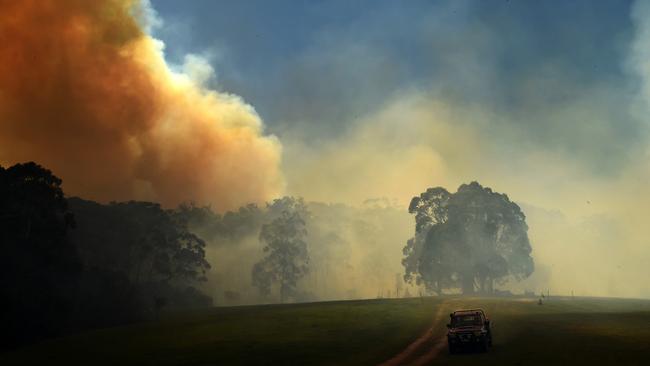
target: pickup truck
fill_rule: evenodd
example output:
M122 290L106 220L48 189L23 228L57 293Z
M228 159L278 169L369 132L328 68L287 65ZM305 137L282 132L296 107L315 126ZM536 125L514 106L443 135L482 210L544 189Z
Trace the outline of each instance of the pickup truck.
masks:
M487 352L488 348L492 345L492 334L490 321L482 309L469 309L465 310L460 310L450 313L450 322L447 326L448 330L447 335L448 345L450 354L454 354L463 349L472 348L477 348L483 352Z

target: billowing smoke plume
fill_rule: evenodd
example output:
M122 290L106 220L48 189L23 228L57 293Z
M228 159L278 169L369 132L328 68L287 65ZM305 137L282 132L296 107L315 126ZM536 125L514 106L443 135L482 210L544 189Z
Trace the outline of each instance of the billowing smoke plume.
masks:
M0 0L0 146L0 164L7 165L22 161L34 160L54 171L63 179L66 192L98 200L152 199L170 205L189 200L210 203L217 209L230 209L246 202L263 201L280 193L283 184L280 169L281 146L275 137L262 135L263 123L254 110L238 97L205 89L192 72L174 73L164 61L162 43L145 33L137 18L144 12L142 4L134 0L68 1L43 0Z

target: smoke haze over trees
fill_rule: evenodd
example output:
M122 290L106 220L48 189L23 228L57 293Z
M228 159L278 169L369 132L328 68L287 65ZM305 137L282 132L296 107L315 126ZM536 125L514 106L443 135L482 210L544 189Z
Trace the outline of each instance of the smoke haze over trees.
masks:
M269 296L276 282L279 288L280 302L282 303L290 296L295 294L297 282L309 272L309 258L308 245L306 241L307 233L305 219L308 213L302 200L289 197L283 199L277 200L270 207L271 211L278 210L277 206L287 206L269 223L262 226L259 238L263 244L264 258L253 266L252 275L253 284L257 287L264 296Z
M94 1L0 1L3 11L0 15L0 164L6 166L35 159L61 177L66 194L105 203L135 199L159 202L165 210L192 201L200 208L210 203L215 218L207 225L194 223L190 230L206 242L206 257L213 266L200 286L218 302L244 303L260 301L250 282L250 268L261 259L258 236L262 224L269 222L265 202L284 195L303 196L315 218L307 222L312 264L319 264L300 282L318 290L319 298L377 296L403 268L391 258L413 234L406 209L412 195L431 186L455 187L475 179L513 197L526 212L530 240L535 243L535 274L514 285L518 290L539 286L597 296L650 296L650 285L636 279L646 274L650 253L644 209L648 203L648 110L650 70L647 64L650 7L641 2L618 5L587 2L547 5L534 2L487 4L481 2L427 1L401 6L382 0L371 13L364 4L336 1L325 8L311 2L288 5L259 3L254 10L240 2L104 0ZM387 196L399 209L376 210L358 205L367 198ZM264 38L229 24L236 17L250 30L262 25L269 30ZM308 20L294 24L300 31L283 31L295 18ZM379 263L391 274L378 276ZM540 27L540 15L553 26ZM592 36L604 41L593 48Z
M241 2L137 0L0 0L0 259L0 347L10 347L81 330L155 319L161 312L200 307L440 294L548 291L559 294L648 298L650 250L646 207L650 206L650 2L509 2L453 1L377 2L370 13L362 2Z
M2 241L6 249L2 269L3 290L2 295L3 316L7 325L1 333L7 347L84 329L114 325L154 318L161 310L233 304L274 302L278 299L261 296L257 290L270 291L277 285L280 301L295 301L364 298L388 295L395 286L394 277L399 271L399 246L407 234L408 214L384 201L370 201L363 207L305 202L301 198L287 197L279 198L261 207L251 203L220 215L207 206L184 204L175 209L164 209L157 203L132 201L103 204L74 197L66 198L61 188L62 181L48 170L32 162L0 169L0 186Z
M461 185L456 193L450 193L442 187L432 188L413 198L409 207L409 212L415 215L415 236L408 240L404 253L405 280L423 285L429 290L441 295L445 289L460 288L464 294L471 294L477 290L482 293L494 293L494 282L504 282L508 279L520 280L528 277L533 273L534 267L524 214L516 203L511 202L505 194L500 194L475 182Z
M280 301L277 290L271 297L262 296L252 283L251 272L253 266L263 260L265 256L260 238L262 227L270 224L285 212L299 212L305 223L307 250L309 254L309 271L299 280L293 297L294 301L370 298L388 295L388 290L394 293L395 275L403 271L398 259L401 253L401 245L409 235L410 218L405 209L396 207L386 200L368 200L364 205L357 207L347 205L305 202L298 198L283 197L260 207L252 204L221 214L213 212L211 208L192 205L185 205L178 208L190 218L188 223L191 230L206 240L206 257L213 268L207 273L208 281L202 284L201 288L213 297L216 304L225 305L248 304Z

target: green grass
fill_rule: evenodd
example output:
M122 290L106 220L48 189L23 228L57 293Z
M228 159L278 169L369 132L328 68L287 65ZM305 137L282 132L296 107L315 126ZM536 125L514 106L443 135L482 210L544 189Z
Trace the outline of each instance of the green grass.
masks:
M0 365L24 364L153 365L234 365L238 364L345 365L373 365L387 359L401 351L435 321L434 334L444 336L447 313L456 308L483 307L493 321L494 346L487 354L471 353L451 356L443 352L435 359L435 364L452 365L650 365L650 301L636 300L580 298L553 298L540 307L534 300L519 299L475 298L446 298L352 301L305 304L217 308L187 313L169 314L160 321L100 330L49 341L1 355Z
M440 355L435 364L450 365L488 364L504 365L650 365L650 301L636 300L582 298L578 299L564 298L553 298L540 306L534 301L509 301L494 299L457 300L457 305L469 307L478 306L484 307L494 323L494 346L487 354Z
M312 365L319 364L356 365L375 364L399 352L430 325L439 299L426 298L422 299L353 301L302 304L217 308L186 314L170 315L158 322L106 329L49 341L0 356L0 364L27 364L158 365L194 365L277 364Z

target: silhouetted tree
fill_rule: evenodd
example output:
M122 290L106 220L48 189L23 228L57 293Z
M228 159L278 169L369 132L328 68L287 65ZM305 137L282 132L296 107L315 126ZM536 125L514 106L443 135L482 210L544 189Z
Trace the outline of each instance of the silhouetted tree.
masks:
M441 224L447 221L447 207L451 194L443 188L438 187L429 189L418 197L414 197L409 206L409 213L414 214L416 223L414 237L408 240L403 252L405 256L402 262L405 268L404 280L412 283L414 279L418 285L424 284L426 288L440 294L443 288L450 286L453 281L451 277L452 272L450 268L451 264L443 260L443 254L448 252L449 248L443 245L432 244L425 247L425 243L429 231L433 228L439 230Z
M2 252L0 259L0 310L2 338L0 348L12 346L44 337L58 334L68 326L68 319L73 313L77 279L82 267L75 248L66 239L66 233L74 223L61 187L61 180L37 164L32 162L13 166L7 169L0 167L0 240Z
M76 198L66 199L61 188L62 181L47 170L34 163L16 164L8 169L0 167L0 285L0 348L12 347L44 338L95 327L114 325L152 317L164 306L183 307L210 306L212 300L190 285L204 279L209 265L205 258L205 242L188 229L188 217L177 211L164 210L157 203L139 202L112 203L105 205Z
M78 229L71 233L80 250L85 263L90 267L118 270L126 274L134 285L155 281L196 281L205 279L205 272L211 267L205 258L205 242L187 228L187 217L179 212L163 210L158 203L132 201L103 205L74 198L69 201L78 219Z
M280 300L282 302L295 293L298 281L308 273L309 255L305 239L307 235L304 217L307 211L302 199L286 197L271 204L271 209L276 211L277 216L269 223L262 226L259 238L264 245L263 249L267 256L254 265L252 271L253 285L257 287L263 295L270 295L273 282L279 284Z
M409 208L410 213L415 214L416 224L416 232L414 238L409 239L404 251L405 280L422 283L429 289L439 293L445 288L460 287L464 293L472 293L477 289L481 292L492 293L494 282L508 278L519 280L529 276L533 272L534 267L524 214L517 204L510 201L506 195L494 192L489 188L483 187L475 181L469 184L461 185L456 193L451 194L441 187L429 189L418 197L414 197Z

